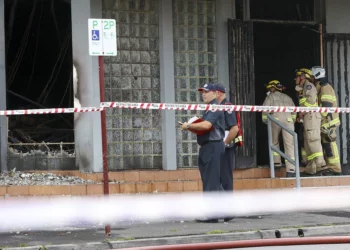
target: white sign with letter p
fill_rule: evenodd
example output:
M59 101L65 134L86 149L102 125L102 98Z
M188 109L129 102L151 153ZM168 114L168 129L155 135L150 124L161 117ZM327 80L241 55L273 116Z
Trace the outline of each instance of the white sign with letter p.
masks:
M117 46L116 25L116 21L113 19L88 19L89 41L89 54L92 56L117 56Z

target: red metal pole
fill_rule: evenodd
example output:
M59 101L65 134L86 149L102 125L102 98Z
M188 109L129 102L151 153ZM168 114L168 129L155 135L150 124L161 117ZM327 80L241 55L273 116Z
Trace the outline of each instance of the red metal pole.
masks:
M106 111L104 110L102 111L101 112L101 119L102 143L103 165L103 179L104 191L104 195L108 195L109 193L108 163L107 154L107 148L106 127ZM99 74L100 96L100 102L104 102L105 100L105 96L104 75L104 58L103 56L99 56ZM106 225L105 227L105 231L106 235L110 236L111 230L110 225Z
M193 249L200 250L223 249L241 248L252 247L275 246L303 245L324 244L339 244L350 243L350 236L328 236L324 237L317 237L295 238L287 238L269 239L247 240L243 240L227 242L194 243L190 244L169 245L155 246L123 248L118 250L160 250L169 250L167 249L176 250L188 250Z

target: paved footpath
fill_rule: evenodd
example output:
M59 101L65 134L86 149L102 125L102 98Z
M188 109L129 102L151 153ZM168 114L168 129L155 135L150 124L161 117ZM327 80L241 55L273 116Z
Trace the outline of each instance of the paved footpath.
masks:
M278 214L270 214L258 216L243 217L239 217L227 223L222 222L213 224L203 223L197 223L193 221L169 221L153 223L145 222L125 222L112 224L111 237L105 237L104 225L80 225L79 227L50 229L41 231L31 231L31 230L12 232L0 232L0 249L6 247L7 250L20 249L40 249L40 246L45 246L46 249L111 249L157 245L174 244L180 244L219 241L276 238L276 230L278 230L277 236L284 237L296 237L301 236L306 237L328 235L350 235L350 210L337 211Z

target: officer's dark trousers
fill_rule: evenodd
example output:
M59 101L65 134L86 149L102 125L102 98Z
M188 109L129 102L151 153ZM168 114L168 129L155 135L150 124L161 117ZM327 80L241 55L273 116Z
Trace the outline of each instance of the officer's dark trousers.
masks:
M221 187L220 178L220 165L221 159L225 149L224 143L222 140L217 142L210 142L205 144L200 148L199 153L199 158L198 163L202 181L203 185L203 192L214 191L220 191Z
M233 171L235 160L235 146L230 148L225 148L225 151L221 159L221 167L220 171L221 177L221 182L222 188L226 191L232 191L233 189Z

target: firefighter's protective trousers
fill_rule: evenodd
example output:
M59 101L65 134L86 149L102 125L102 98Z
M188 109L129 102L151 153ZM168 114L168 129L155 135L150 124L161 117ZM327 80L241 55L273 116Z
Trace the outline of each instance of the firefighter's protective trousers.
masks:
M320 113L315 113L309 112L304 115L303 119L304 131L304 147L306 155L307 163L305 171L310 174L314 174L317 172L326 168L326 163L324 159L324 156L321 141L321 122L322 118ZM317 90L315 86L310 82L306 81L303 86L303 92L301 97L299 100L299 105L302 107L318 107L318 99Z
M280 149L279 141L279 137L282 132L285 154L289 156L290 158L294 160L294 147L293 136L283 129L276 124L272 122L272 143L276 148ZM278 91L276 91L267 96L262 106L295 106L293 100L287 95ZM286 112L275 112L271 114L273 117L286 125L290 129L294 132L294 123L296 119L296 113ZM281 157L278 153L273 151L274 161L274 165L281 165ZM295 172L295 166L291 163L286 160L286 171L293 173ZM262 117L262 121L267 124L267 113L263 111Z
M341 167L337 144L336 141L337 134L336 133L336 129L340 124L339 113L321 113L322 118L321 125L321 139L325 158L328 168L337 173L341 173ZM334 90L332 86L328 83L323 83L318 85L317 84L319 103L320 101L320 106L325 107L337 107L337 98Z

